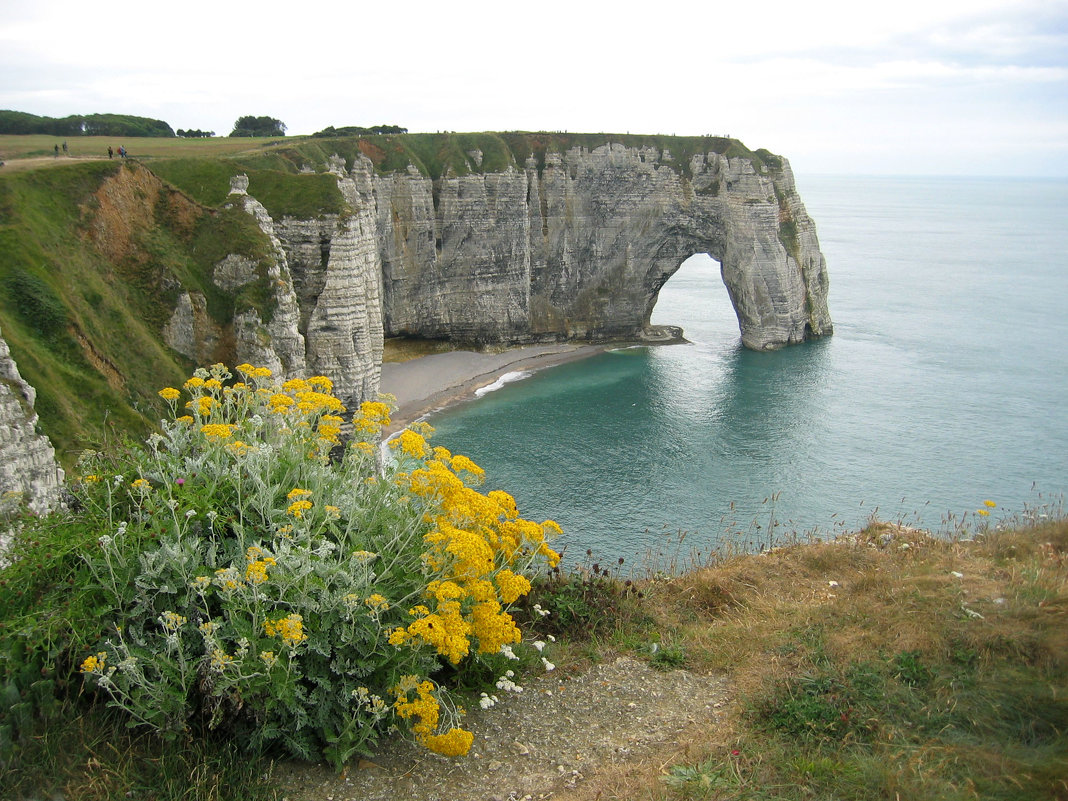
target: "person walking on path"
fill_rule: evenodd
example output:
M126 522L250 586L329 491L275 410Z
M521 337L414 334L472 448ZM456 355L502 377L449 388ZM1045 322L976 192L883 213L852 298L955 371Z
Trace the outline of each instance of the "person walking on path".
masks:
M54 158L58 158L59 154L59 146L57 143L54 147Z
M68 156L69 154L67 141L63 141L62 148L64 156Z
M108 156L109 160L113 158L113 148L109 145L107 149Z

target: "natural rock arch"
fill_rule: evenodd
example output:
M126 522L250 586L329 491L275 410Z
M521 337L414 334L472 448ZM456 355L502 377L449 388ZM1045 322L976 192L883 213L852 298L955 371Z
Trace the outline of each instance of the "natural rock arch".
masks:
M659 290L689 254L705 251L719 261L745 346L755 349L772 348L831 333L826 267L813 225L797 193L788 163L709 153L693 157L687 165L675 164L667 151L614 145L546 154L544 165L529 159L523 170L444 177L435 184L414 170L375 180L382 275L384 334L514 343L560 339L635 338L646 329Z

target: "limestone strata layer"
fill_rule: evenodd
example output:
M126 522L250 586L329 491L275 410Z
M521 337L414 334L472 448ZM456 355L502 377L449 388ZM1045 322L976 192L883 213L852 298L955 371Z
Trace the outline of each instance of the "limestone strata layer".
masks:
M0 336L0 501L0 509L11 503L26 504L33 513L41 514L59 506L64 473L56 461L53 447L47 437L37 432L38 417L34 409L36 393L21 377L5 340Z
M707 253L719 261L745 346L764 350L832 333L827 301L827 272L814 227L797 192L788 162L772 170L758 161L710 153L694 157L688 165L675 164L669 152L614 144L590 150L576 147L562 154L547 154L543 168L532 159L522 168L496 173L445 176L436 182L414 170L374 178L386 334L518 343L560 339L597 339L639 336L646 328L660 288L690 254ZM353 173L367 172L371 165L357 162Z
M720 261L723 279L738 316L743 345L766 350L831 333L827 271L813 225L796 190L789 163L707 153L679 165L668 151L612 144L590 150L578 147L502 171L430 178L415 168L379 176L368 158L359 156L350 167L334 156L328 165L346 202L347 212L308 219L272 219L243 174L232 179L231 200L253 216L271 244L272 318L265 323L253 309L236 316L232 331L237 359L267 366L283 377L319 372L333 378L338 395L350 406L378 393L383 336L405 335L468 342L515 344L549 341L655 337L649 321L659 290L687 257L703 252ZM202 296L183 294L166 333L169 345L202 362L226 333L211 327ZM214 281L231 292L257 279L255 263L232 255L215 266Z

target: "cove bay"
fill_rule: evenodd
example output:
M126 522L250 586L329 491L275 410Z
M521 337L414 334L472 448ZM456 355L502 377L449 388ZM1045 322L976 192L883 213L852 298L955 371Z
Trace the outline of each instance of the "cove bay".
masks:
M503 487L515 496L523 516L560 522L568 561L581 561L588 550L603 563L659 563L676 556L704 558L712 548L760 549L793 534L827 536L860 528L872 517L938 530L988 521L974 516L986 499L998 503L991 520L1059 503L1068 487L1068 349L1068 314L1068 180L799 176L797 183L827 259L835 335L767 353L742 348L737 321L714 260L698 254L687 261L661 291L651 322L683 326L687 344L624 348L542 371L431 417L436 444L470 456L488 471L487 488Z

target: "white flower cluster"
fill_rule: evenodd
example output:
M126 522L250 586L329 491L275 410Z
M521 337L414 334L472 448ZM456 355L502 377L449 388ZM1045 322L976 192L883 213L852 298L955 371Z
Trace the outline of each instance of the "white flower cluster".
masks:
M523 692L523 687L516 684L513 680L515 673L511 670L507 670L505 675L500 677L496 683L496 687L501 690L508 692L519 693Z

